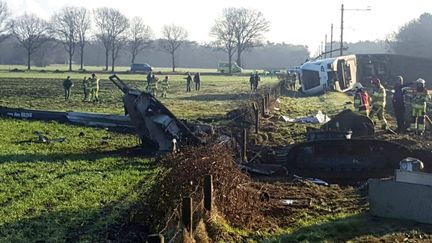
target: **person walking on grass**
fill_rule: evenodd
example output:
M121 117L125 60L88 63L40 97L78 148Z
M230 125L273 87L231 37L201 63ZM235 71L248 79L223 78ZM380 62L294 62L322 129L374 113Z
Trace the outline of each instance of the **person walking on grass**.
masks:
M84 77L82 83L83 92L84 96L83 101L89 101L90 89L89 79L86 77Z
M371 81L372 87L373 85L372 99L370 116L371 120L374 116L377 116L378 120L381 121L381 128L384 130L388 130L389 128L387 121L385 117L386 99L386 93L385 89L381 83L380 79L374 77Z
M73 87L73 83L70 78L70 76L66 76L68 77L63 81L63 86L65 95L63 96L65 96L65 100L68 100L70 98L71 92L71 88Z
M167 97L167 91L169 87L169 77L167 76L164 77L166 78L160 81L161 83L161 91L162 89L161 97Z
M194 79L195 87L196 91L199 91L200 89L200 82L201 84L200 74L198 71L194 76L193 81Z
M255 80L255 76L252 72L249 79L250 87L251 91L255 90L254 89Z
M99 81L100 81L95 74L96 73L92 73L90 80L89 78L90 84L90 88L91 86L90 93L90 100L93 102L98 102L99 100L98 96L99 90Z
M190 92L191 90L191 86L192 78L190 73L188 71L187 75L188 76L183 79L186 79L186 92Z

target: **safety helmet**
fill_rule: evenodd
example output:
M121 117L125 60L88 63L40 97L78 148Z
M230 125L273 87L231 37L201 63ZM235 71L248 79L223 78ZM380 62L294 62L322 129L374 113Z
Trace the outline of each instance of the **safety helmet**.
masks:
M353 89L358 90L359 90L363 89L363 85L360 83L358 82L354 84Z
M420 78L416 80L417 86L422 87L426 86L425 85L425 80L421 78Z
M375 77L376 78L372 78L371 83L372 84L376 85L380 85L381 83L380 79Z

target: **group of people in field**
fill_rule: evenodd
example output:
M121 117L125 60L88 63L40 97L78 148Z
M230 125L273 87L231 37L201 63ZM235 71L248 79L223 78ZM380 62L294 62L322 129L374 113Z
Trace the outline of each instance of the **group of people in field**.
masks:
M98 102L99 100L99 85L100 79L94 74L96 73L92 73L90 77L84 77L82 81L82 87L84 96L83 99L84 102ZM72 92L72 88L74 85L73 81L71 80L70 76L66 76L68 77L63 81L64 95L65 100L69 100L71 96Z
M402 76L397 76L394 81L395 85L392 100L393 108L397 122L397 127L396 132L404 132L407 130L423 136L425 129L425 123L427 103L431 100L425 85L426 81L420 77L415 81L404 84ZM386 106L386 91L379 78L374 77L371 81L372 91L371 97L361 83L356 83L353 88L355 92L354 97L354 107L359 114L367 116L371 118L376 116L381 123L384 130L390 130L385 116ZM410 120L406 121L407 110L409 110ZM410 100L410 107L406 109L406 101Z

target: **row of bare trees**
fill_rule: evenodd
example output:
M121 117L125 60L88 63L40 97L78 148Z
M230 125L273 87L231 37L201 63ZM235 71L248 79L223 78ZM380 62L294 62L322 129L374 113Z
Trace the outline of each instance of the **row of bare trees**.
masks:
M223 10L222 14L216 21L209 34L217 40L213 44L227 53L229 65L229 73L231 73L232 59L235 53L237 53L237 64L241 67L241 56L243 52L251 48L261 45L264 33L268 32L271 24L264 17L262 13L256 10L241 8L228 8Z
M120 50L128 50L131 55L131 63L135 62L137 56L147 48L151 48L154 37L152 29L144 23L143 19L139 17L128 18L116 9L104 7L90 11L83 7L65 7L53 14L48 22L33 14L25 14L11 19L6 3L0 0L0 42L6 38L11 36L17 39L18 43L27 51L27 66L30 70L32 56L47 42L54 42L62 45L67 54L69 66L69 71L72 71L73 58L78 48L80 56L80 69L84 69L84 54L86 45L90 39L97 39L103 44L105 51L105 70L109 69L109 62L111 62L111 71L114 72L116 60L120 54ZM216 40L212 44L216 47L227 52L230 65L235 52L237 54L237 63L241 66L241 55L245 51L260 44L263 38L263 34L269 30L269 23L259 11L240 8L230 8L224 10L222 15L216 21L209 34ZM172 24L163 26L162 33L162 38L158 41L160 50L170 54L172 65L172 70L175 71L176 65L176 52L188 41L188 33L183 27Z

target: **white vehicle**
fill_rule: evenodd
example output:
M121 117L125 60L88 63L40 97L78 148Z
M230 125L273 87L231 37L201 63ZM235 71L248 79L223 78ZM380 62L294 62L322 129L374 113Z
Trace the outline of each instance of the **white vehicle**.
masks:
M304 63L300 68L302 92L308 95L314 95L322 93L329 89L344 92L350 90L357 81L357 70L356 55L344 56L317 60Z

